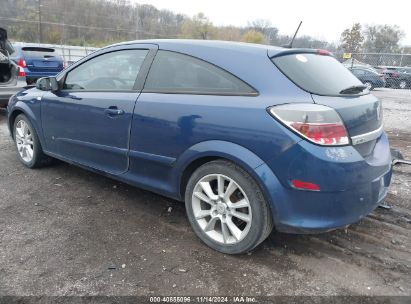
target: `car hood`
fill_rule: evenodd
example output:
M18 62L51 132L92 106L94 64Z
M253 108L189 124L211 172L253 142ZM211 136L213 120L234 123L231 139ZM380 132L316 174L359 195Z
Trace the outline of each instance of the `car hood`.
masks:
M7 32L4 28L0 28L0 50L4 52L5 51L7 51L9 55L10 54L14 52L14 50L11 44L8 40L7 36Z

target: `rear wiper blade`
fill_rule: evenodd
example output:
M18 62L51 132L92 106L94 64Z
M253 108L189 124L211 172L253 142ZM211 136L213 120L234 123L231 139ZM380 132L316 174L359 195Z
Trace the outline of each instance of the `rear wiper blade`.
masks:
M368 87L364 85L353 85L355 86L351 86L340 91L339 94L350 94L359 93L363 91Z

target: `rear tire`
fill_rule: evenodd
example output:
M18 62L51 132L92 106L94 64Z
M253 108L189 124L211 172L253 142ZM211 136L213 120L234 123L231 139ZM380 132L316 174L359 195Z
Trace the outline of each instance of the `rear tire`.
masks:
M273 223L270 208L256 182L248 173L238 166L228 161L222 160L217 160L204 164L193 173L188 182L185 194L185 202L188 218L195 233L208 246L220 252L230 254L238 254L250 251L266 239L273 229Z
M29 168L37 168L45 166L51 164L53 159L50 157L44 154L39 140L36 132L34 128L28 119L24 114L19 114L16 118L14 122L13 131L13 135L17 150L19 159L23 164Z

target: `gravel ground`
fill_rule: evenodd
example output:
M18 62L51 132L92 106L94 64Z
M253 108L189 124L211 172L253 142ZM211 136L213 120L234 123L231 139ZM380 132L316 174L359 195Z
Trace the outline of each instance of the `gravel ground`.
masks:
M339 230L319 235L290 235L273 232L267 241L248 255L230 256L217 253L201 243L192 232L185 215L183 204L112 180L64 163L39 170L27 170L19 162L12 142L8 135L5 112L0 112L0 295L239 295L411 295L411 213L410 198L411 168L404 165L395 168L387 203L392 206L391 210L379 209L358 223L345 230ZM411 91L381 89L374 93L383 99L385 125L393 147L399 149L405 157L411 159Z

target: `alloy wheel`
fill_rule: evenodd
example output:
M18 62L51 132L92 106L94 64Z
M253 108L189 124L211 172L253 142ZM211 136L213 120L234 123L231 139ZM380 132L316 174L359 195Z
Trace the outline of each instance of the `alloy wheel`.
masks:
M244 191L232 178L219 174L210 174L200 179L195 186L192 197L192 207L195 219L202 230L212 239L217 242L225 244L235 244L241 241L248 233L251 227L252 219L251 205Z
M18 152L20 156L23 160L24 162L28 163L32 161L34 153L34 146L33 137L28 125L24 120L19 120L16 126L15 133L15 138Z

